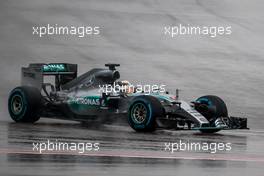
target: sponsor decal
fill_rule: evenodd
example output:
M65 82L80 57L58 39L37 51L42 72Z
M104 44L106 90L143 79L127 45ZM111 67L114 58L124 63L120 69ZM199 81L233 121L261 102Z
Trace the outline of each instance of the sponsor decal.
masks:
M63 64L46 64L48 65L43 65L43 72L55 72L66 71L65 65Z
M86 105L93 106L100 106L100 98L94 97L74 97L76 98L72 98L67 102L70 104ZM104 104L103 101L102 104Z

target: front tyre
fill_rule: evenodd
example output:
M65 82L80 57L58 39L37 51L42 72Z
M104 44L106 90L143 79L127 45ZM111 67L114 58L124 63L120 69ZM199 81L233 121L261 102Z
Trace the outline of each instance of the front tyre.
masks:
M212 95L207 95L201 97L196 100L200 105L197 108L196 106L196 110L202 114L210 123L211 127L215 127L215 125L214 123L217 118L222 117L226 117L228 116L228 112L227 107L225 103L220 97ZM203 133L214 133L220 131L220 129L201 129L200 131Z
M135 97L131 104L129 108L128 115L128 122L131 127L136 131L141 132L148 132L155 131L156 127L156 119L157 117L161 117L163 115L163 111L162 106L159 100L154 97L145 95Z
M40 117L39 116L38 112L40 107L41 101L41 94L39 90L37 88L33 87L25 86L20 86L22 87L17 87L11 91L8 101L8 108L10 116L15 122L32 123L38 121Z

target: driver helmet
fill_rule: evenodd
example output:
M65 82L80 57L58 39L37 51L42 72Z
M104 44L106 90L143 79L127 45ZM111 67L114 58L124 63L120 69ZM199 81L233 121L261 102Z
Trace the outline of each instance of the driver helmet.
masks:
M124 88L124 92L127 93L133 93L134 92L134 88L132 84L128 81L126 80L122 80L121 82L121 86L125 87Z

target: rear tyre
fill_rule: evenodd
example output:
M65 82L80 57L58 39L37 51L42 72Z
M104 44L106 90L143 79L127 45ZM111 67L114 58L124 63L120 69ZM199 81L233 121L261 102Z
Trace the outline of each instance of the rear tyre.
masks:
M226 117L228 116L228 112L227 107L225 103L220 97L212 95L205 95L207 96L203 96L197 99L196 102L198 102L202 105L206 107L207 111L204 110L204 108L202 109L197 108L196 110L202 114L210 123L213 128L214 126L214 120L218 118L219 117ZM201 129L200 131L203 133L214 133L220 131L220 129Z
M128 122L131 127L136 131L141 132L150 132L155 131L156 127L156 119L157 117L161 117L163 115L163 111L162 106L159 100L158 101L155 97L144 95L136 97L135 97L131 104L129 108L128 115Z
M41 94L39 90L37 88L33 87L25 86L20 86L22 87L17 87L11 91L8 101L8 108L10 116L15 122L28 123L33 123L39 120L40 117L38 113L41 103Z

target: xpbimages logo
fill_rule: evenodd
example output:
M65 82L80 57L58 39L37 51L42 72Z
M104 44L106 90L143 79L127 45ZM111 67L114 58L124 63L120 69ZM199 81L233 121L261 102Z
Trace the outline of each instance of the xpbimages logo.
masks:
M99 93L107 93L105 94L114 93L118 93L122 92L129 93L143 93L143 92L148 95L151 93L165 93L166 91L166 85L162 84L158 85L154 84L153 85L147 84L143 85L139 84L135 85L131 84L130 83L126 81L125 83L120 82L122 83L116 84L117 83L111 84L99 85Z
M95 151L99 151L100 147L99 148L100 143L82 142L64 142L56 140L54 141L50 141L48 138L48 140L44 142L40 142L32 143L32 150L40 153L47 152L54 152L67 151L76 152L81 154L87 152Z
M180 151L184 151L209 152L213 154L218 152L221 151L231 151L232 149L232 145L231 143L213 142L196 142L184 141L180 140L179 142L175 142L171 143L171 142L164 143L164 151L172 153Z
M54 24L56 25L46 24L48 25L38 26L33 26L32 29L32 34L37 36L42 37L52 35L68 35L76 36L80 38L91 35L99 35L100 33L100 27L96 26L69 26L63 25Z
M227 35L231 35L232 33L232 27L230 26L196 26L186 25L178 24L180 25L172 26L165 26L164 29L164 34L167 36L171 36L169 37L173 38L177 36L192 35L205 35L209 36L213 38L220 36Z

